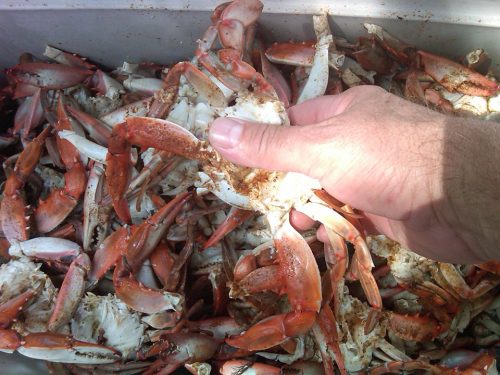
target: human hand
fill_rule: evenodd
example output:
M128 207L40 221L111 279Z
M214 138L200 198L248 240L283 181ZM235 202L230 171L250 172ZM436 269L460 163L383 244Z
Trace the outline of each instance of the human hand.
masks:
M212 125L209 138L212 145L225 157L235 163L258 168L299 172L318 179L325 190L338 199L364 212L366 225L374 232L382 233L426 257L442 261L458 263L477 263L499 256L488 252L476 244L477 224L468 225L461 215L479 207L461 206L460 199L462 192L455 186L448 187L448 180L456 180L458 185L464 184L461 178L454 179L456 172L450 165L456 163L456 167L461 168L461 161L448 145L450 118L392 95L374 85L351 88L338 96L324 96L290 108L289 117L293 126L285 127L257 124L229 118L218 118ZM294 221L299 226L305 225L304 219L300 217Z

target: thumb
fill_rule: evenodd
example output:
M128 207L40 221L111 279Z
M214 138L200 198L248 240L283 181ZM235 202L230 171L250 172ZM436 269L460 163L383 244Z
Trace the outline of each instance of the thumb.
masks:
M234 163L251 167L272 170L282 170L306 173L311 169L308 163L309 158L303 159L304 152L310 148L303 136L304 131L299 127L270 125L255 123L233 118L218 118L210 125L209 140L212 146L226 158Z

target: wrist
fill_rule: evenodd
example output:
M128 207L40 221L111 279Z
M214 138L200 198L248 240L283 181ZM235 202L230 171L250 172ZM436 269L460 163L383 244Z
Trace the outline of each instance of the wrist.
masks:
M500 258L498 246L500 240L500 124L493 122L450 117L446 119L443 156L443 175L442 182L445 201L448 209L444 210L445 218L467 244L470 249L478 259L487 260Z

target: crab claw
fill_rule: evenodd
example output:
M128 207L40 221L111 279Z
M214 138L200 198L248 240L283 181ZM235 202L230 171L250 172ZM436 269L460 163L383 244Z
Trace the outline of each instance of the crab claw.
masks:
M12 298L5 302L0 305L0 328L8 328L15 320L17 316L22 310L25 304L38 293L34 289L29 289L18 296Z
M9 255L19 257L23 256L41 259L48 261L57 261L65 263L71 263L81 252L81 247L76 243L65 239L52 237L39 237L29 240L20 242L14 241L9 249Z
M6 74L10 77L17 83L24 83L46 89L62 89L73 86L81 82L86 78L95 73L93 71L59 64L39 63L23 63L8 69Z
M116 296L131 308L137 311L148 314L154 314L163 311L170 310L181 311L185 300L181 294L174 293L148 288L141 284L135 279L127 268L125 258L118 262L113 273L113 280Z
M138 226L129 239L127 249L126 256L127 262L133 273L137 273L144 262L154 250L187 201L192 197L192 193L186 192L177 196L148 219Z
M122 227L115 231L106 238L96 251L92 261L91 271L88 278L89 285L93 286L104 276L107 271L119 261L121 256L125 255L130 234L126 227Z
M315 323L317 314L320 308L321 300L321 281L316 261L305 239L291 227L287 220L277 232L275 238L275 244L278 254L280 269L284 279L287 296L293 311L288 313L272 316L259 322L239 336L226 339L226 343L235 347L253 351L267 349L281 343L290 337L296 336L307 333Z
M207 335L194 333L169 333L162 336L160 340L145 354L149 356L160 354L160 359L154 362L148 370L143 374L170 373L185 363L202 362L206 361L213 357L218 347L218 341Z
M36 166L44 148L45 140L50 134L51 129L47 127L30 143L26 146L16 162L14 172L10 174L6 182L3 194L3 198L0 204L0 223L4 234L9 242L27 240L29 237L29 232L27 226L28 223L25 211L25 202L20 192L23 187L26 180Z
M143 117L129 117L127 121L114 127L109 142L106 173L107 186L116 212L120 219L128 223L131 221L127 200L125 196L129 185L131 163L130 152L132 144L145 148L152 147L161 150L167 150L191 159L201 159L207 157L207 151L203 149L203 143L187 130L172 122L165 120Z
M443 86L450 92L459 92L463 94L477 96L488 96L493 95L500 90L500 85L484 76L459 64L445 58L423 51L417 51L426 73Z
M49 331L56 331L62 326L69 322L75 311L85 290L85 279L90 270L90 260L87 254L82 253L71 264L62 284L58 294L53 312L49 320L47 327Z
M71 212L76 206L86 187L87 179L85 168L80 160L80 156L76 148L68 141L57 137L57 145L63 162L66 168L64 188L52 190L50 194L46 200L41 202L35 211L34 215L39 233L45 233L49 232L58 226ZM59 131L72 129L69 117L68 118L62 96L59 99L57 110L58 120L55 126Z
M120 359L119 353L113 349L102 345L76 340L66 335L50 333L32 333L22 338L22 345L17 348L18 352L28 357L54 362L88 364L97 364L112 363Z

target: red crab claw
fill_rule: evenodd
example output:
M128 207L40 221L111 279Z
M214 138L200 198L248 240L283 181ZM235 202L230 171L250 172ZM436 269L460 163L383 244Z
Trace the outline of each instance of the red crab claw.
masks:
M160 354L160 359L154 362L144 375L149 375L159 373L166 374L170 374L185 363L202 362L206 361L212 358L218 347L218 342L209 336L203 334L189 333L167 333L145 354L148 356Z
M214 246L216 244L229 233L251 217L253 216L254 212L237 208L238 207L232 207L229 213L225 219L213 233L203 246L204 249Z
M6 74L16 83L21 83L28 84L45 89L62 89L70 87L82 82L86 78L90 76L94 73L93 71L59 64L39 63L22 63L24 64L19 64L7 70Z
M493 273L497 275L500 275L500 262L498 261L488 261L488 262L476 265L478 267L489 272Z
M361 66L366 70L372 70L380 74L389 74L393 65L393 60L390 59L382 48L375 41L373 37L372 38L360 37L358 40L359 47L356 52L353 53L353 55Z
M61 327L70 321L82 297L85 290L85 279L90 270L91 265L90 260L87 254L82 253L72 262L66 275L57 296L54 309L48 323L47 328L50 331L56 331Z
M286 80L283 76L280 70L271 63L266 56L263 49L262 42L259 41L258 45L259 47L260 60L262 69L262 73L264 77L273 87L280 101L284 104L285 108L287 108L290 106L291 96L291 90L289 85Z
M321 302L321 281L316 261L309 246L303 237L291 227L290 222L285 222L277 232L274 239L281 271L283 275L287 296L293 311L288 313L272 316L257 323L240 336L225 339L229 345L253 351L267 349L283 342L288 338L307 333L314 324Z
M60 64L66 65L83 69L96 69L95 65L88 62L87 59L76 54L64 51L54 47L47 45L43 55L56 61Z
M131 162L130 152L132 144L145 148L152 147L161 150L167 150L191 159L200 159L209 156L206 151L201 149L202 143L190 132L170 121L144 117L129 117L127 121L114 127L111 136L108 149L106 175L106 180L109 193L112 199L114 208L119 218L127 223L131 221L126 194L130 178Z
M72 262L82 251L81 247L76 243L65 239L52 237L38 237L30 240L20 242L14 241L9 248L9 254L12 256L21 257L23 256L37 259L41 259L49 262L54 261L68 264Z
M373 35L380 44L384 50L406 65L412 65L415 54L415 47L400 40L385 30L381 27L377 25L365 23L364 26L367 29L368 33Z
M488 96L493 95L500 90L500 85L484 76L462 65L442 57L423 51L418 51L421 63L426 73L430 75L435 81L439 83L451 92L459 92L463 94L477 96Z
M389 327L392 332L402 339L407 340L421 342L433 340L436 337L443 332L443 326L433 319L429 317L415 315L413 316L390 313L389 316Z
M27 97L21 104L16 112L14 123L13 134L20 134L22 130L22 137L25 138L27 137L31 130L38 126L42 122L44 114L41 102L41 88L36 88L32 96Z
M130 228L122 227L109 235L99 247L96 251L92 261L91 271L88 277L89 289L91 289L105 274L112 267L117 264L121 257L125 255L130 235Z
M172 253L171 249L167 242L160 242L151 254L149 258L154 272L156 276L164 287L169 284L170 273L172 270L176 261L176 254Z
M126 254L127 264L135 275L144 262L158 245L160 241L183 207L186 202L194 195L190 192L185 192L177 196L153 215L147 219L134 230L128 242Z
M34 289L28 289L28 290L15 297L12 298L5 302L0 305L0 328L4 329L9 327L15 320L17 316L22 310L26 303L32 299L37 293Z
M33 358L47 361L67 363L94 364L112 363L120 359L119 352L111 348L102 345L76 340L69 336L65 335L50 333L32 333L22 337L21 345L16 350L21 354Z
M262 12L263 4L258 0L247 0L245 1L237 0L232 2L223 4L216 9L211 17L217 31L221 45L225 48L230 48L236 50L242 57L243 49L245 42L245 30L256 22Z
M15 240L19 241L28 240L29 234L25 209L25 203L20 191L24 186L26 180L37 164L43 150L45 140L50 133L50 128L46 128L30 143L28 144L18 158L15 165L13 173L10 174L5 184L3 194L3 198L0 204L0 222L5 238L10 242Z
M107 147L109 138L111 134L111 128L106 124L100 120L95 118L92 116L71 106L67 106L66 108L70 115L74 117L85 129L89 134L90 138L94 139L98 143L103 146Z
M296 42L275 43L265 51L265 55L271 63L308 67L313 66L314 56L316 51L315 46L316 41L309 42L302 42L294 43Z
M165 291L148 288L138 282L127 267L125 258L122 258L116 265L113 275L113 283L117 297L121 299L126 304L131 308L137 311L148 314L154 314L163 311L169 310L182 311L184 303L184 299L182 295Z
M232 287L231 296L240 294L239 290L245 295L250 295L264 291L271 291L279 295L286 293L283 276L280 270L280 265L271 265L269 266L261 267L254 270L244 277L237 283L237 287Z
M45 233L49 232L59 225L68 216L78 203L79 199L85 190L87 178L85 168L80 160L80 156L77 150L69 141L61 139L57 135L57 144L63 162L67 170L65 174L65 187L60 189L54 189L45 201L41 201L34 214L37 228L40 233ZM57 112L58 114L58 120L55 126L58 131L67 130L72 130L69 118L64 107L62 96L59 99Z

